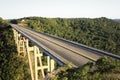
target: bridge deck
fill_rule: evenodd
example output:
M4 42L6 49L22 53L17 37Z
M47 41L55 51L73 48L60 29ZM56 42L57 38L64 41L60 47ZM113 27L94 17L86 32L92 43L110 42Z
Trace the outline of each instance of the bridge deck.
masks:
M98 51L93 50L80 46L82 45L77 45L71 42L65 41L67 40L60 39L56 37L50 36L43 33L39 33L33 30L22 27L15 25L11 24L11 26L26 37L30 39L33 42L44 49L50 53L48 54L50 54L55 57L59 60L64 63L71 63L73 67L74 66L76 67L81 66L88 62L95 61L100 58L100 57L104 55L105 54L102 54Z

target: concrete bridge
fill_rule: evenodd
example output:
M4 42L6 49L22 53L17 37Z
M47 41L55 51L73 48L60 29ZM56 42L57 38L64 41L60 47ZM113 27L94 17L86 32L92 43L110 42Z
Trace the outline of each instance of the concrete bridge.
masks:
M12 24L10 24L13 29L14 34L14 38L17 45L18 55L21 56L25 57L26 56L28 57L29 65L31 73L31 79L34 80L40 80L39 76L41 75L43 79L45 76L45 70L47 70L47 72L52 72L54 70L55 66L55 62L59 64L59 65L63 65L69 63L74 67L82 66L88 62L92 62L97 60L98 59L102 56L109 56L120 60L120 56L119 56L109 53L93 48L80 44L70 41L54 36L47 34L35 31L31 29L27 28ZM43 56L46 60L45 61L46 64L43 64ZM30 47L29 44L30 41L34 46ZM31 54L32 52L34 57L32 60L31 56ZM34 60L33 62L31 61ZM33 68L34 65L34 70Z

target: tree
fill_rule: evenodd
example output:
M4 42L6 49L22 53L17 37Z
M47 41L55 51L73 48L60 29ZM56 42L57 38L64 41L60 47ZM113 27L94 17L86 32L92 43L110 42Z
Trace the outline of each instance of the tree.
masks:
M10 23L14 24L18 24L18 21L15 19L11 20L10 19Z
M17 56L17 50L16 45L14 41L14 37L13 32L11 28L12 27L9 27L7 22L3 20L2 21L2 22L0 26L0 80L30 80L30 74L28 66L26 62L26 59L21 58Z

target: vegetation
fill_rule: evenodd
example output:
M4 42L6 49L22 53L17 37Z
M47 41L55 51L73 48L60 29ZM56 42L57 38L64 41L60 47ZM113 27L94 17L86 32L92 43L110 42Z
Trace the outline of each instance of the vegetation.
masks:
M106 17L92 19L82 18L70 18L66 19L62 18L50 18L34 17L26 17L28 18L24 18L17 20L20 22L22 20L24 20L24 24L28 24L25 26L27 26L35 30L43 32L52 34L56 36L57 36L80 43L96 48L109 52L120 55L120 23L117 22L113 20L105 18Z
M102 18L89 19L85 18L71 18L67 19L61 18L51 18L33 17L28 17L26 18L19 19L16 21L18 21L20 25L24 25L33 29L39 31L51 34L70 40L90 46L96 48L109 52L119 55L120 55L120 23L117 22L113 20L102 17ZM83 66L76 68L72 68L68 66L66 67L67 66L62 67L55 71L56 72L51 73L51 78L50 76L49 80L119 80L120 78L120 61L110 58L106 57L102 57L102 58L98 60L94 63L89 62ZM24 20L24 22L20 22L23 20Z
M63 69L56 74L55 75L53 74L54 76L48 79L51 80L119 80L120 78L120 61L106 57L102 57L101 59L97 60L94 64L92 63L88 63L81 67L76 68L64 67L63 68Z
M120 19L115 19L113 20L120 23Z
M0 20L0 80L30 80L30 74L28 70L29 69L27 63L25 62L26 60L22 58L17 56L17 52L16 47L14 40L12 29L11 27L10 29L10 27L4 19L3 21L1 17Z
M9 21L11 22L9 23L18 24L18 21L15 19Z

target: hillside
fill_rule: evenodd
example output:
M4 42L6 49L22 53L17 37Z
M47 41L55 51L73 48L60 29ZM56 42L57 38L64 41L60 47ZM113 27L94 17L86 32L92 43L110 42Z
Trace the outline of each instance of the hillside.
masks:
M112 19L115 21L120 23L120 19Z
M34 17L26 17L28 18L23 18L18 20L18 22L22 23L20 21L23 20L22 24L31 28L35 30L47 33L53 34L53 35L61 37L69 40L78 42L79 43L85 44L85 45L100 49L105 51L119 55L120 55L120 23L117 22L113 20L102 17L103 18L88 19L90 18L67 18L69 19L63 18L50 18Z
M0 80L30 80L30 74L28 66L29 65L25 62L26 60L27 59L23 58L17 56L17 52L16 45L14 41L14 36L12 30L12 28L8 25L7 21L4 20L0 18Z
M120 78L120 61L115 60L107 57L102 57L102 58L98 60L94 63L91 63L91 62L84 65L84 66L76 68L73 68L68 65L62 67L58 69L50 75L53 75L49 78L47 79L50 80L119 80Z
M70 19L52 18L47 18L30 17L26 18L18 19L17 21L15 20L12 22L18 23L19 21L19 25L23 25L27 27L29 27L35 30L47 33L53 34L53 35L61 37L78 42L89 46L95 47L99 49L114 53L115 54L120 54L120 40L119 35L120 37L120 24L112 20L105 18L87 19ZM48 80L119 80L120 78L120 61L110 58L106 57L102 57L102 58L98 60L94 63L90 62L86 64L81 67L75 68L69 66L64 66L59 68L52 73L50 73L50 77L48 74ZM22 19L22 23L21 21Z

